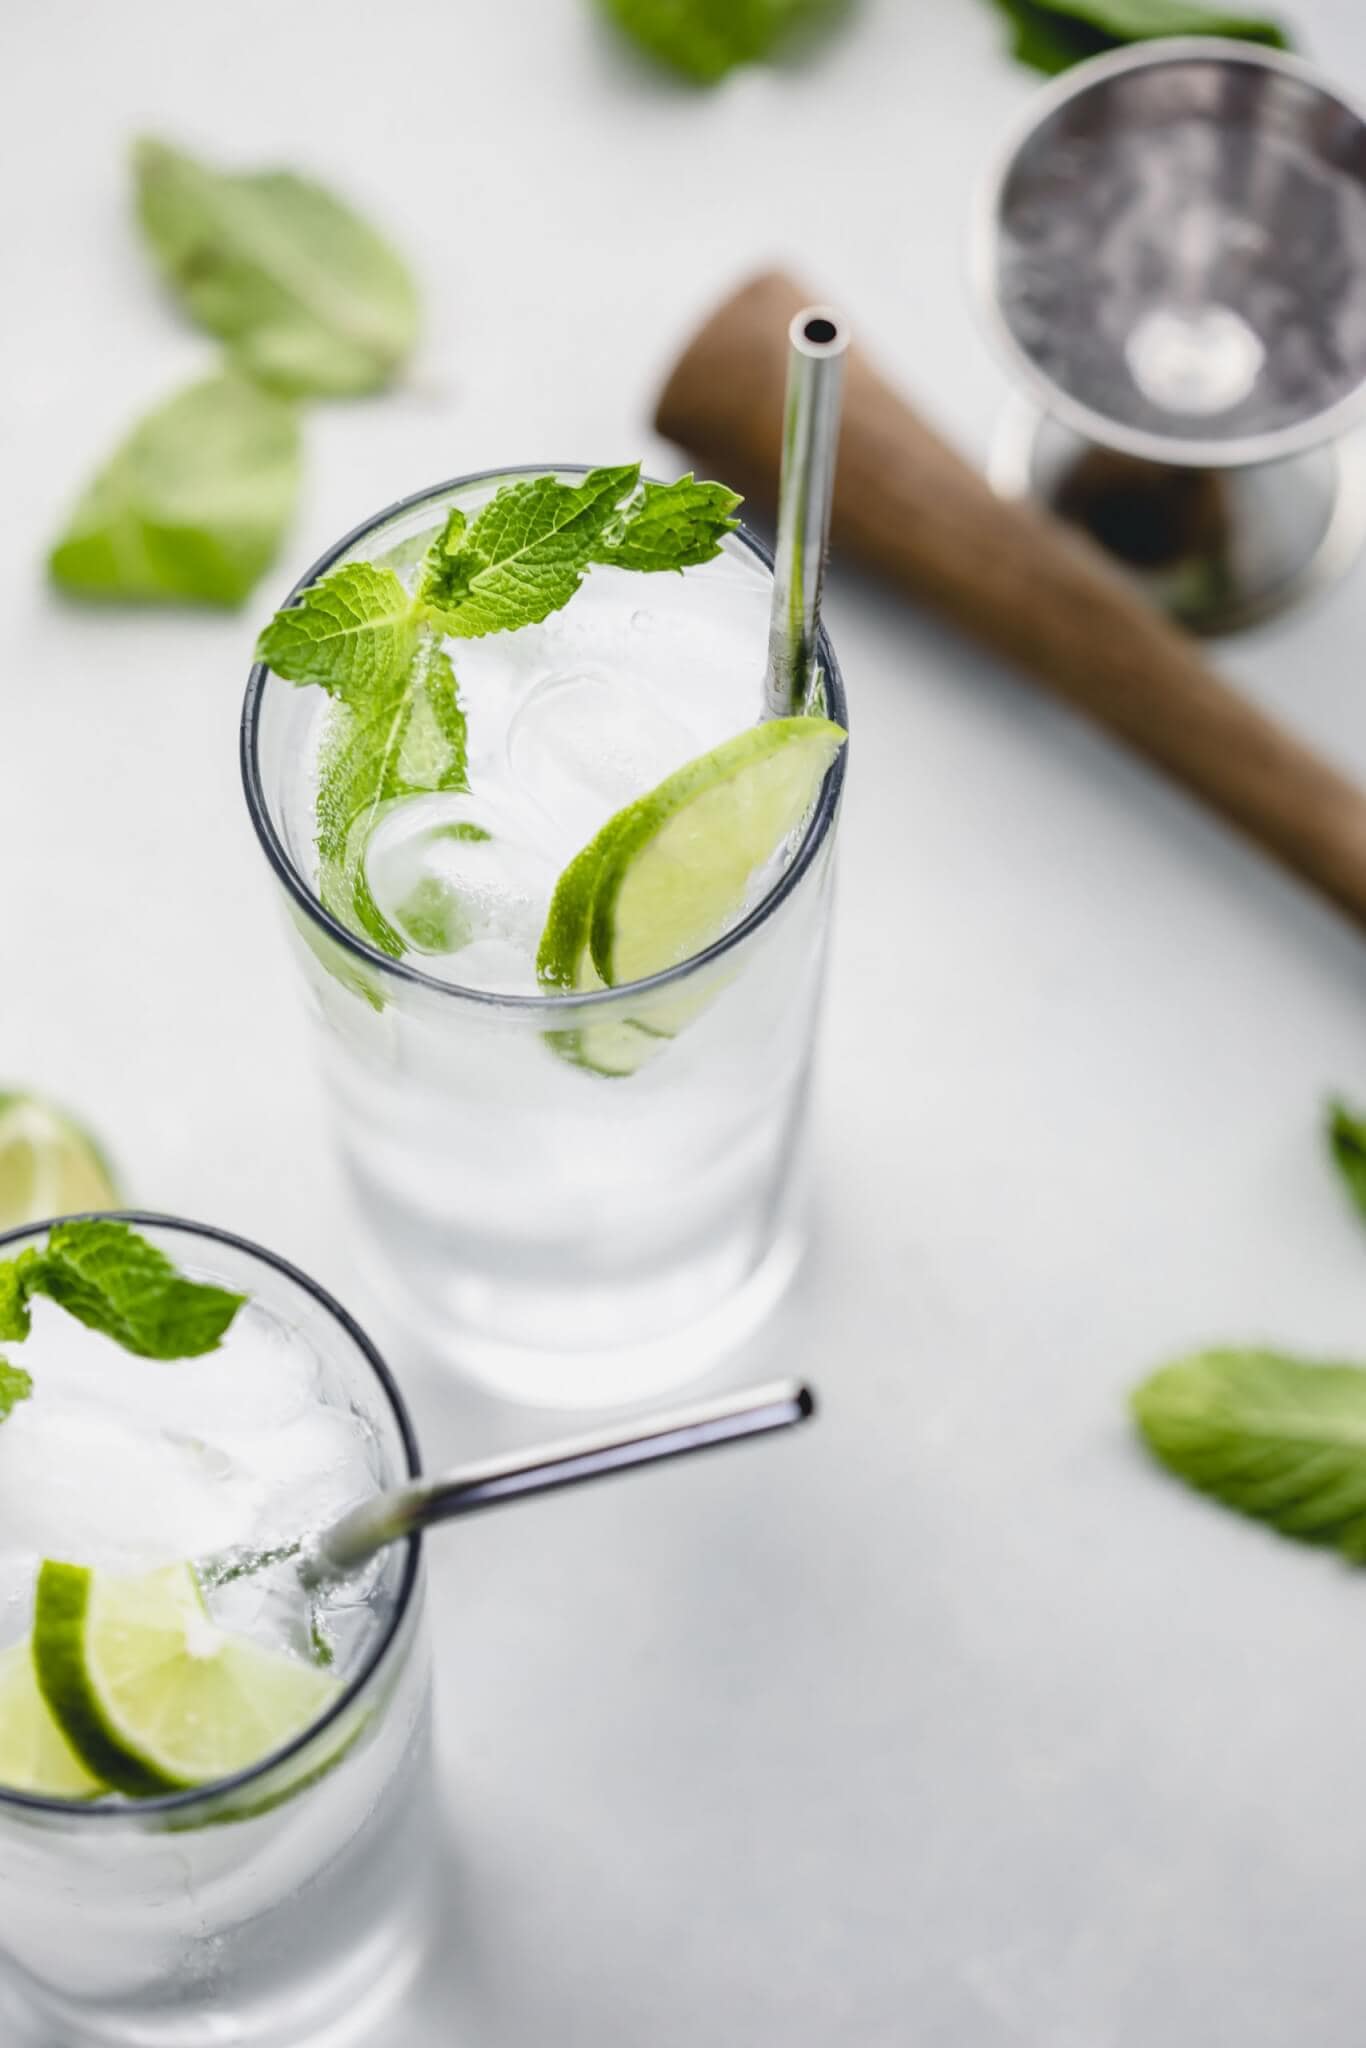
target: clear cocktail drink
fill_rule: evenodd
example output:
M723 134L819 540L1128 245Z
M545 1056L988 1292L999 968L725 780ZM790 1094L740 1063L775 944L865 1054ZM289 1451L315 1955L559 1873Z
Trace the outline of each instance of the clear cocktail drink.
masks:
M334 697L254 671L244 719L244 773L256 828L285 888L312 996L345 1169L391 1298L422 1322L438 1346L505 1393L557 1402L630 1398L704 1370L773 1301L797 1257L799 1196L794 1175L822 969L842 754L818 780L805 813L740 883L727 915L697 951L641 978L607 987L591 968L572 986L546 981L543 940L559 877L609 818L760 719L772 578L759 545L743 530L724 536L714 560L654 575L598 561L571 599L537 623L433 640L450 662L464 749L458 773L397 772L346 855L349 893L337 894L338 860L327 855L328 777L351 740ZM359 530L307 575L302 591L354 561L385 565L411 589L454 506L468 521L519 478L493 474L423 494ZM826 642L812 706L843 724L842 685ZM394 759L414 757L433 735L397 734Z
M140 1358L39 1298L22 1348L3 1352L34 1384L0 1423L0 1727L10 1778L39 1751L20 1742L25 1703L15 1680L39 1639L34 1596L43 1559L69 1560L119 1587L211 1558L258 1566L217 1585L200 1569L206 1612L190 1631L194 1658L240 1642L248 1676L215 1738L240 1766L215 1782L129 1797L81 1774L68 1756L56 1773L67 1797L0 1784L0 2040L64 2048L94 2043L180 2048L230 2041L276 2048L363 2038L420 1954L432 1820L426 1663L417 1546L400 1543L363 1575L323 1597L306 1595L294 1564L258 1560L417 1468L410 1424L379 1356L335 1303L302 1276L246 1243L167 1219L132 1220L185 1273L247 1295L219 1349L192 1358ZM162 1762L183 1738L150 1680L135 1694ZM282 1684L297 1694L279 1739L268 1733ZM46 1241L41 1230L0 1240L0 1261ZM52 1772L55 1736L47 1729L44 1768Z

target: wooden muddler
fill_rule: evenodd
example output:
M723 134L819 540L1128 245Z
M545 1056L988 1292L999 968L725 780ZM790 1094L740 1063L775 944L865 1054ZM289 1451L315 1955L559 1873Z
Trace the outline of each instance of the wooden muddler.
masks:
M890 388L855 347L848 359L832 532L834 548L891 578L926 606L1129 744L1366 925L1366 794L1214 674L1188 638L1137 595L1094 545L1039 508L1005 501ZM755 279L715 313L675 367L658 405L656 428L752 499L771 507L777 490L789 321L812 297L780 274Z

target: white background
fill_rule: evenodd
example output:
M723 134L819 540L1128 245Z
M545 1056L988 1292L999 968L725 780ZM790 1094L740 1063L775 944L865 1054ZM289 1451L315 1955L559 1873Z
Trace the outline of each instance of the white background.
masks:
M1326 1355L1366 1354L1366 1241L1326 1168L1315 1126L1326 1089L1366 1090L1366 959L1358 935L1155 779L1014 680L837 564L827 598L855 727L819 1102L820 1233L791 1313L744 1369L809 1371L826 1408L803 1441L489 1519L433 1544L442 1739L453 1843L441 1973L394 2042L606 2048L738 2043L936 2048L1355 2048L1366 1989L1366 1584L1180 1493L1130 1442L1123 1394L1151 1364L1203 1340L1268 1339ZM135 1199L255 1235L349 1294L336 1184L300 1000L237 782L236 730L252 632L300 567L350 524L416 485L497 462L675 460L647 428L660 377L695 320L745 273L778 258L846 307L864 342L978 456L1005 387L977 332L965 282L965 230L977 175L1033 82L1000 55L1000 23L982 0L867 0L856 27L796 75L744 75L709 97L673 87L618 51L583 0L232 0L5 0L0 15L0 879L0 1080L51 1090L105 1134ZM429 327L408 391L309 414L306 491L285 558L240 619L66 608L44 589L42 552L86 472L139 411L212 360L162 300L130 227L125 147L143 125L243 165L286 160L338 184L392 231L424 282ZM1322 602L1220 655L1258 700L1366 774L1365 570ZM548 1423L437 1386L404 1356L432 1462L543 1432ZM1357 0L1286 0L1313 53L1343 85L1366 90L1366 25Z

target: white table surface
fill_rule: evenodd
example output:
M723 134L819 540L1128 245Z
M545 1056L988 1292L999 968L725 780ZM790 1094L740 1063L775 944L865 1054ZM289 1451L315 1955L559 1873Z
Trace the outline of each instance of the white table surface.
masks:
M440 1721L453 1853L442 1965L385 2047L690 2048L699 2043L886 2048L1356 2048L1366 1992L1366 1585L1343 1569L1191 1499L1145 1464L1126 1428L1124 1391L1153 1362L1206 1339L1266 1338L1322 1354L1366 1353L1366 1242L1324 1164L1315 1124L1325 1090L1366 1090L1366 957L1359 936L1149 774L891 596L836 568L827 600L856 728L817 1116L819 1235L791 1311L732 1377L782 1364L818 1381L825 1415L802 1441L496 1517L433 1546ZM673 459L647 428L659 376L699 314L751 268L779 258L843 303L875 353L979 456L1004 388L968 305L963 241L976 174L1033 82L1000 55L998 20L979 0L875 0L822 62L793 76L744 75L710 97L676 89L622 57L579 0L233 1L5 0L0 15L0 633L0 1075L68 1100L106 1135L138 1200L257 1236L349 1294L339 1196L300 998L238 788L236 728L253 624L321 545L383 502L434 477L503 461ZM227 158L308 165L392 226L426 285L429 331L412 391L309 416L307 489L285 560L241 619L64 609L44 589L40 552L92 462L139 411L211 358L161 301L129 226L123 149L143 125ZM1224 650L1225 667L1263 704L1366 773L1366 568L1313 608ZM439 1384L403 1355L431 1461L530 1438L548 1421ZM1286 0L1331 74L1366 89L1366 20L1356 0Z

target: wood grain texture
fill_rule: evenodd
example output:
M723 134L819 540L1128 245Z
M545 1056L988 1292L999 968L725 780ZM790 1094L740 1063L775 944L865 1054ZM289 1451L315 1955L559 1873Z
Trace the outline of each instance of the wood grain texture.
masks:
M1146 757L1366 927L1366 794L1217 676L1188 637L1147 604L1089 541L1037 507L1001 501L981 478L853 348L848 359L832 546L876 571ZM816 297L780 274L754 279L718 310L690 344L661 393L657 429L749 498L771 508L776 496L789 321Z

